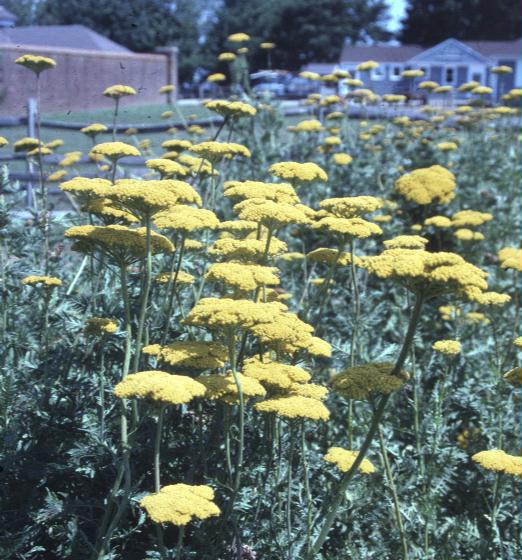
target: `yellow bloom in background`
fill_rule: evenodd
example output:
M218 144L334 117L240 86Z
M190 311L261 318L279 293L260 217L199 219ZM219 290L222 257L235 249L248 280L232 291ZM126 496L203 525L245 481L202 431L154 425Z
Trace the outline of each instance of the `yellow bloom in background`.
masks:
M508 474L516 476L521 476L522 472L522 457L510 455L501 450L494 449L492 450L482 451L473 455L471 459L487 470Z
M299 203L299 198L296 193L294 188L288 183L266 183L258 181L226 181L223 186L224 190L224 194L227 198L244 200L255 199L269 200L280 203L284 203L293 205Z
M256 108L251 105L250 104L238 101L216 100L211 100L203 104L209 110L228 118L237 118L255 116L257 112Z
M388 394L402 388L409 377L407 373L402 371L399 376L391 375L394 366L390 363L385 362L381 363L371 363L354 366L332 376L330 384L333 390L348 399L366 400L377 394Z
M113 142L106 142L95 145L90 152L96 156L101 156L106 157L114 162L115 161L124 157L138 157L141 155L139 150L135 146L122 142L117 141Z
M125 96L129 96L136 95L136 91L133 87L125 85L118 84L106 88L103 93L104 96L113 98L118 99Z
M32 150L36 148L40 145L40 141L38 139L30 137L26 137L16 141L13 145L14 152L21 152L25 151L26 152Z
M37 55L25 54L15 60L16 64L23 66L39 75L42 71L54 68L56 66L56 62L51 58Z
M212 83L216 83L221 82L226 80L226 76L224 74L220 73L214 73L212 74L211 74L206 77L206 81Z
M436 215L426 219L423 224L426 226L432 226L436 228L440 228L443 229L451 227L452 223L451 219L445 216Z
M433 343L432 347L435 351L444 355L453 356L459 354L461 351L461 346L460 342L453 340L440 340Z
M322 182L326 182L328 177L324 170L316 164L311 162L301 163L289 161L290 162L282 162L274 164L269 168L268 172L277 177L288 181L293 184L300 184L313 182L317 181Z
M453 87L449 85L444 85L440 86L437 86L437 87L433 89L433 93L441 94L448 93L452 91Z
M522 335L521 337L517 337L513 342L513 344L519 348L522 348Z
M118 327L117 322L113 319L107 318L93 317L86 320L85 326L83 330L84 334L91 336L103 336L109 334L113 334L117 331Z
M29 157L35 157L39 155L44 156L50 155L54 153L53 152L52 150L44 146L40 146L38 147L33 149L27 152L26 151L26 156Z
M295 126L295 130L299 132L319 132L323 129L322 125L320 121L316 119L309 119L301 121Z
M254 221L270 228L280 228L286 225L295 224L305 225L310 223L310 220L301 207L286 203L254 198L242 201L234 206L234 211L238 213L241 220Z
M343 267L351 264L351 254L345 251L339 252L338 250L330 248L319 247L306 254L306 259L313 262L326 263L324 264L332 265L335 261L338 267ZM361 260L357 257L355 257L354 262L357 266Z
M268 390L280 390L289 389L296 384L302 384L306 383L311 379L311 375L303 369L297 366L288 365L280 362L254 357L246 359L243 366L243 375L257 380Z
M332 159L335 164L339 166L346 166L350 164L352 162L353 158L349 154L343 153L337 153L333 154Z
M493 219L492 214L488 213L481 212L473 210L465 210L455 213L452 217L452 226L460 228L468 226L475 227L479 226Z
M437 149L444 152L453 151L458 149L458 145L454 142L441 142L436 145Z
M168 119L172 118L174 114L173 111L169 110L168 110L161 113L160 118L164 119Z
M226 375L220 375L216 374L206 375L201 375L196 378L206 389L206 398L212 400L219 400L229 405L239 404L239 393L235 378L231 372ZM239 381L244 399L263 397L266 395L266 391L258 381L252 378L246 377L239 373L235 373Z
M263 42L260 44L260 48L266 50L270 50L275 48L276 47L275 43L271 42Z
M313 81L316 81L320 79L320 75L317 73L309 71L303 71L299 73L299 77Z
M282 254L287 251L287 245L282 241L272 236L268 251L266 253L266 246L267 244L265 240L249 239L237 239L227 238L219 239L209 248L209 253L214 256L219 256L225 259L244 261L257 261L267 257L274 257ZM250 224L250 222L241 221L236 222L242 227L246 224ZM220 227L224 227L222 223ZM253 227L256 229L257 225Z
M290 419L306 419L316 421L327 421L330 415L329 411L321 401L312 398L295 395L293 396L270 399L255 404L253 409L263 413L272 413L278 416Z
M179 163L168 159L160 158L156 158L154 159L150 159L145 162L146 167L155 171L160 172L161 178L184 177L189 173L188 169Z
M480 85L480 83L476 81L471 81L463 83L459 86L458 90L461 92L469 92Z
M426 74L423 70L419 69L407 69L409 70L404 70L400 75L404 78L417 78L422 77Z
M60 147L64 145L64 141L61 139L55 139L45 144L45 148L47 148L53 150Z
M237 55L231 52L223 52L218 55L218 60L224 62L231 62L235 60Z
M209 369L215 369L223 367L228 356L228 351L226 347L216 342L188 341L175 341L165 346L153 345L149 348L155 351L147 351L148 346L143 349L143 353L147 353L157 356L158 361L181 370L188 370L201 371Z
M245 146L235 143L211 141L207 141L198 144L192 145L189 150L214 163L218 162L225 158L229 159L235 156L251 157L251 153Z
M497 255L500 262L501 268L506 269L512 269L516 270L520 272L522 267L522 250L518 248L510 247L506 247L499 250Z
M514 387L516 388L520 388L522 383L521 382L521 369L520 367L516 367L506 372L503 376L503 378Z
M471 90L472 95L473 94L480 95L487 95L492 94L493 91L491 87L479 85Z
M7 139L5 137L1 136L0 137L0 148L7 146L9 143Z
M99 123L93 123L89 125L80 129L80 132L86 135L91 137L95 137L98 134L104 133L108 131L108 127L106 125Z
M396 237L389 240L385 240L383 243L387 249L424 249L429 240L421 236L413 235L400 235Z
M421 89L433 90L439 86L438 82L432 81L423 81L419 83L417 87Z
M58 182L62 180L67 174L67 170L58 170L46 176L46 181L49 182Z
M379 63L373 60L369 60L361 63L357 65L356 70L359 71L367 71L378 68L379 67Z
M378 225L358 217L348 219L331 216L326 217L322 218L317 222L312 225L313 229L323 230L330 233L352 238L365 239L374 235L382 235L382 230Z
M62 285L62 281L58 278L54 277L30 275L22 279L22 284L30 286L40 286L51 289L59 287Z
M340 447L331 447L323 458L327 462L334 464L341 472L347 472L353 465L359 453L358 451L347 450ZM367 459L363 459L358 468L359 472L363 474L371 474L375 472L375 466Z
M164 272L157 275L154 281L159 284L166 284L170 281L176 280L176 285L192 285L195 281L195 277L190 274L180 270L177 274L176 273Z
M171 404L175 405L187 403L197 397L203 397L206 392L205 387L197 381L188 376L178 375L173 375L166 372L153 370L154 371L144 371L129 375L115 386L113 391L115 395L120 398L146 398L166 404Z
M475 232L467 228L460 228L454 232L454 236L458 239L462 241L481 241L485 239L484 235L479 232Z
M277 272L277 268L259 265L228 262L226 263L217 263L210 266L205 276L208 281L221 285L229 286L236 290L243 292L252 291L261 286L277 286L280 282Z
M379 198L371 196L358 196L354 197L349 197L324 199L320 203L320 208L324 210L333 216L340 218L344 218L348 219L362 216L380 209L384 206L384 201Z
M204 520L214 516L219 516L221 512L218 506L213 502L214 492L209 486L199 485L174 484L163 487L158 493L148 495L141 499L140 505L155 523L169 523L176 526L184 526L194 519Z
M230 42L245 42L250 40L250 36L249 35L245 33L239 32L240 33L235 33L228 36L227 39Z
M203 229L216 229L219 224L219 220L212 211L179 204L159 213L154 218L155 225L160 229L165 229L178 231L186 234Z
M321 401L327 398L329 392L327 388L323 386L317 384L311 383L297 383L292 385L289 391L290 395L302 396L303 397L310 398Z
M442 166L435 165L428 168L421 168L406 174L399 178L395 183L395 187L398 192L408 200L423 205L430 204L434 202L445 204L451 201L455 195L456 182L453 174Z
M175 91L175 85L173 84L167 84L165 85L160 87L158 92L161 94L167 94L171 93Z

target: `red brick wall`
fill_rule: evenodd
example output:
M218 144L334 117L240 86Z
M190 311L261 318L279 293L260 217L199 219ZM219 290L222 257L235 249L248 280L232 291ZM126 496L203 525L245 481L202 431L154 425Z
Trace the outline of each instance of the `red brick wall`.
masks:
M27 45L17 46L0 44L0 115L20 116L24 114L28 97L34 97L36 80L33 73L13 62L22 54L34 54L51 57L56 61L57 65L54 69L43 72L40 77L42 112L64 112L71 110L111 107L114 101L101 95L105 88L115 84L129 85L135 88L139 95L125 98L125 104L143 104L156 103L166 100L164 96L158 94L158 88L167 83L168 65L171 64L171 73L177 86L177 59L175 54L170 57L165 54L108 53L97 51L34 47Z

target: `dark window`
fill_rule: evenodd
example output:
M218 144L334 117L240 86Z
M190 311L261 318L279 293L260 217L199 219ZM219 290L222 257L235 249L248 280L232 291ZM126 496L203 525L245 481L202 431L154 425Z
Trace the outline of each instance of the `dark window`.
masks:
M454 82L454 69L452 68L446 68L445 73L445 82L449 84Z

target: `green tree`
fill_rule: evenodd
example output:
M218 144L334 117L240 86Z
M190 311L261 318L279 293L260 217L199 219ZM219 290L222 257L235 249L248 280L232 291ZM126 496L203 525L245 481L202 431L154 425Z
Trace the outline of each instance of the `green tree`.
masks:
M17 17L16 26L24 26L34 24L37 10L40 0L2 0L1 5Z
M506 40L520 38L521 20L520 0L410 0L399 39L404 43L426 45L432 45L450 37L463 40Z
M262 3L255 0L225 0L216 14L215 20L207 35L206 45L207 64L212 64L217 53L227 48L226 37L233 32L243 31L252 35L250 59L253 68L266 68L266 54L257 47L261 41L274 41L277 47L273 54L273 66L293 70L299 69L302 65L311 62L333 62L338 60L345 39L353 43L370 39L381 41L390 37L384 26L387 14L385 1L381 0L268 0Z
M37 20L39 24L55 24L59 25L82 24L134 51L141 52L152 52L157 46L176 45L180 48L180 79L187 79L198 64L197 55L199 6L202 0L180 0L175 3L168 0L66 0L41 0L38 7Z

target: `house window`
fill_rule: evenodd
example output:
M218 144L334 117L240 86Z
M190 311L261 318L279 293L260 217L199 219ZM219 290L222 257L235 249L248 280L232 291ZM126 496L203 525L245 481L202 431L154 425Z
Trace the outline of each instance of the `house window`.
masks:
M482 82L482 73L480 72L474 72L472 75L472 81L474 81L480 83Z
M448 84L453 84L455 79L455 75L454 68L448 66L445 70L445 83Z
M395 65L391 67L390 79L393 81L397 81L401 79L402 67L398 65Z
M381 81L385 78L384 69L380 66L371 70L371 80L376 81Z

